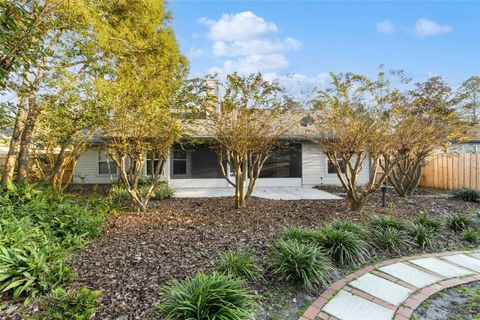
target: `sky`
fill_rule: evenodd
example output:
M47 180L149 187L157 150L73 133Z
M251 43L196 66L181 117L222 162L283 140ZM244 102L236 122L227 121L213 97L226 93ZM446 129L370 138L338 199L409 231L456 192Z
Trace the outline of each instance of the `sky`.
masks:
M278 79L290 89L295 90L310 87L324 87L328 82L328 73L353 72L374 77L382 64L387 69L402 69L415 81L424 81L432 76L441 75L452 87L457 87L470 76L480 74L480 1L279 1L200 1L172 0L167 4L173 15L173 26L183 53L190 59L191 76L202 76L214 72L221 76L235 71L244 74L260 71L269 79Z

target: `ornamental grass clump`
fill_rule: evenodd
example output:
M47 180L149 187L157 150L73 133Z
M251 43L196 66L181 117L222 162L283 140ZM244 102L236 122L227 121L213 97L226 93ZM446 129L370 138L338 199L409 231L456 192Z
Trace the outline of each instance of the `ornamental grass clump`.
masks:
M339 227L338 224L336 226L328 225L321 230L322 237L320 238L319 243L322 247L326 249L328 254L340 265L342 266L350 264L361 263L365 262L368 258L369 252L369 244L355 233Z
M355 234L359 237L364 239L368 238L369 233L367 229L362 226L358 224L343 220L336 219L331 223L330 224L331 227L340 230L348 231Z
M333 265L329 257L316 245L309 243L304 243L294 240L278 240L274 245L269 256L269 264L274 274L282 280L289 281L299 281L305 288L310 289L315 286L320 285L324 285L332 275L334 271Z
M430 246L433 242L435 231L434 229L424 225L417 222L418 223L413 223L409 228L409 233L412 238L422 247Z
M388 226L383 228L376 228L372 230L372 237L375 245L384 250L390 252L401 254L403 250L409 248L411 244L410 240L407 233L403 230L400 230L393 227Z
M419 225L421 225L425 227L430 229L435 232L440 230L442 228L442 224L441 221L432 217L426 212L422 211L415 219L414 222Z
M254 282L258 282L263 279L262 270L259 266L257 261L253 254L246 250L242 249L242 250L224 252L220 254L215 262L215 269L220 273L241 278L247 280Z
M208 274L200 272L193 277L189 278L182 282L175 280L161 289L161 302L156 307L164 320L239 320L252 319L252 313L251 308L254 302L253 297L245 288L245 283L242 279L218 273Z
M480 234L479 234L480 232L475 230L471 228L466 228L468 229L464 230L462 235L464 240L465 240L471 243L475 243L478 241Z
M457 213L451 215L447 217L447 224L449 228L457 232L460 231L466 230L470 225L471 227L471 222L467 214L463 213Z
M295 240L304 243L315 243L319 240L320 236L319 231L304 228L295 226L292 227L284 228L280 233L280 239L287 241L288 240Z
M466 188L462 188L454 191L453 192L454 197L469 202L473 202L477 201L480 197L480 192L474 189Z
M388 215L382 215L380 216L375 216L370 219L369 224L371 228L376 229L380 229L380 230L388 228L392 228L398 230L406 230L406 223L392 216Z
M61 288L57 288L39 301L39 311L41 315L32 318L36 320L44 319L53 320L64 320L68 319L81 320L89 320L94 318L97 310L97 301L103 294L99 291L92 291L85 287L82 287L77 290L66 290Z

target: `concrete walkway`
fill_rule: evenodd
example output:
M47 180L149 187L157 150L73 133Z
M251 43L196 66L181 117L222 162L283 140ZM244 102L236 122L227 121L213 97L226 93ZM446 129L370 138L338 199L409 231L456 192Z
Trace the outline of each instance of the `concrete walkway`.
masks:
M317 189L306 187L257 187L254 191L253 196L261 198L277 200L333 200L342 199L342 198L333 194ZM176 190L175 197L180 198L196 198L219 197L234 197L234 188L180 188Z
M323 293L306 311L300 320L333 320L337 319L346 320L409 320L414 310L422 303L432 295L447 288L480 280L480 250L464 252L451 252L393 259L359 270L336 282Z

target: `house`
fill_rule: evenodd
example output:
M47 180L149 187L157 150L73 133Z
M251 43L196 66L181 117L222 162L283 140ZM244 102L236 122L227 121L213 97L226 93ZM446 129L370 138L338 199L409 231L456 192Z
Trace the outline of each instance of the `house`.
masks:
M336 173L336 169L327 158L318 144L312 142L307 129L308 121L301 121L309 117L304 115L298 121L298 125L293 127L282 137L278 147L274 149L271 156L265 163L256 185L261 187L296 186L341 185ZM215 152L208 143L208 137L204 136L199 131L196 138L204 143L198 143L194 145L175 145L172 149L161 178L166 181L174 188L186 188L229 187L228 183L222 174ZM81 184L107 184L118 181L119 177L116 165L103 151L101 147L93 147L85 151L79 158L75 170L74 183ZM359 184L367 183L370 175L369 166L365 165L362 170L358 182ZM145 167L145 175L152 171L155 159L147 159Z
M480 123L468 125L464 133L465 137L460 143L457 143L452 146L449 151L456 153L480 153Z

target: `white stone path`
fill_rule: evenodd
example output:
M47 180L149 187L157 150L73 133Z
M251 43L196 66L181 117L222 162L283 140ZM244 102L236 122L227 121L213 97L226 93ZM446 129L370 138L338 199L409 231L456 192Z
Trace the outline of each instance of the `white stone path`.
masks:
M468 252L433 254L415 257L392 260L362 269L337 282L329 288L309 307L300 320L332 320L336 319L347 320L407 320L417 306L431 295L446 288L464 283L475 281L480 281L480 250Z

